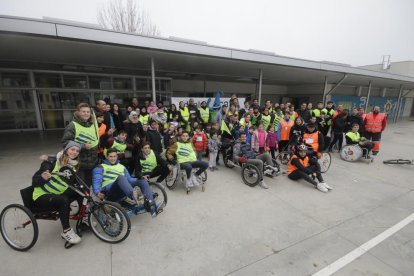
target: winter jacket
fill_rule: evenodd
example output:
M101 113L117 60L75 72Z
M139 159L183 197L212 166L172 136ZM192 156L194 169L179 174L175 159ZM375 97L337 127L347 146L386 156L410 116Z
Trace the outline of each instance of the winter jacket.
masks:
M147 111L150 115L154 113L158 110L158 107L155 105L151 105L153 106L148 106Z
M234 146L233 149L233 158L234 162L238 162L240 157L244 157L248 159L255 159L257 155L251 148L251 145L247 143L242 143L238 141Z
M192 138L192 140L194 147L197 152L204 152L207 150L208 144L208 139L204 132L198 133L199 132L195 132Z
M340 133L344 133L346 125L346 121L342 118L337 116L333 121L332 131L335 133L339 134Z
M171 133L172 132L167 131L165 132L164 133L164 148L167 149L173 141L175 138L176 140L176 135L175 131Z
M159 154L161 154L163 150L162 139L160 132L156 131L158 130L153 130L150 126L147 131L146 137L146 141L150 143L150 146L153 151Z
M213 139L209 139L208 142L208 148L209 152L212 152L217 151L221 148L220 147L221 142L217 139L218 140Z
M259 152L259 135L258 130L255 130L252 135L251 146L254 151ZM264 131L264 139L266 145L267 134L268 135L266 131Z
M128 118L127 120L125 120L123 124L123 128L127 133L127 142L132 144L133 142L134 136L137 135L142 139L145 136L142 124L139 121L136 123L131 122Z
M272 133L268 132L266 140L266 147L271 148L277 148L278 143L277 138L277 133L275 132Z
M298 145L302 143L302 140L303 134L306 128L304 125L298 126L300 125L295 125L290 129L290 133L289 135L290 139L290 143L293 145Z
M108 191L112 185L114 183L109 184L102 189L103 178L103 174L104 170L102 166L103 165L99 165L93 169L92 174L92 183L93 191L96 195L97 194L102 191ZM127 179L129 183L135 182L136 178L131 177L131 176L126 168L124 170L124 174ZM108 160L104 160L103 163L110 165L110 163ZM115 164L115 165L119 163L119 159Z
M85 122L80 119L79 111L74 112L73 120L66 127L62 139L63 147L65 147L68 142L75 140L76 133L74 122L79 124L84 127L88 127L93 126L94 122L93 115L89 120ZM95 167L98 162L98 151L97 153L98 146L88 149L85 148L85 144L81 144L82 148L79 156L80 164L80 169L91 169ZM98 129L96 129L97 134Z
M32 186L35 187L39 187L43 185L49 181L44 179L41 176L42 173L46 171L52 172L56 164L57 160L55 156L47 156L45 155L41 157L42 162L40 167L38 171L33 175L32 180Z

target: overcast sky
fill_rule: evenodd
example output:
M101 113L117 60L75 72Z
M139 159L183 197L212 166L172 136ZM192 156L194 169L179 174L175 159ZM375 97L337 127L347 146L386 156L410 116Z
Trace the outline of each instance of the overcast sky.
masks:
M414 20L413 15L414 1L410 0L258 0L211 0L207 1L187 0L140 0L141 5L148 13L153 21L159 28L163 37L173 36L208 42L209 44L242 49L255 49L273 52L280 55L319 61L324 60L345 63L355 66L380 63L383 55L391 55L391 61L414 60ZM53 17L97 24L97 9L109 0L0 0L0 14L36 18Z

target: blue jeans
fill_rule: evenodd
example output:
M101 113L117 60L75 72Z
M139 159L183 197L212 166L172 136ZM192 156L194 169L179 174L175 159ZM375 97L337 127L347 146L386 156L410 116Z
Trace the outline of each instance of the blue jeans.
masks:
M143 179L139 179L129 184L127 177L119 175L116 180L110 187L106 192L106 200L111 201L117 202L123 200L126 196L133 199L133 188L138 185L147 200L153 200L153 194L150 188L147 180Z
M187 175L187 179L189 179L191 175L191 172L193 168L199 168L199 170L194 174L197 176L198 176L205 171L208 167L209 166L207 162L203 161L196 161L192 162L180 163L181 168L185 170Z

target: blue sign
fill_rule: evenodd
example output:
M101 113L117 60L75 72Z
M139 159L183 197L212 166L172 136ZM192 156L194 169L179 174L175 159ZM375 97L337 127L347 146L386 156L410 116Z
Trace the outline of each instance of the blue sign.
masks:
M390 119L395 117L397 113L397 105L398 97L370 97L368 105L368 112L370 112L374 106L378 106L381 108L381 112L385 112L387 114L387 118ZM360 97L356 96L331 96L331 100L337 105L339 104L343 105L344 109L348 109L350 110L353 108L365 108L367 97L363 96ZM403 98L401 102L400 113L400 119L402 116L405 104L405 98Z

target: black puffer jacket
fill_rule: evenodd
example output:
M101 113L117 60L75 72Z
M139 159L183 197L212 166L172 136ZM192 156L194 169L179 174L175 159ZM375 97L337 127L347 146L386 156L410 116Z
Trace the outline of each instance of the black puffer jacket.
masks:
M91 169L95 167L98 163L98 159L97 146L90 149L86 149L84 144L81 144L82 148L79 156L80 160L80 169ZM84 127L88 127L93 126L93 121L92 117L87 121L85 122L81 120L77 110L74 114L73 120L66 127L62 139L63 146L64 148L69 141L74 141L75 137L75 127L74 122L78 123Z

